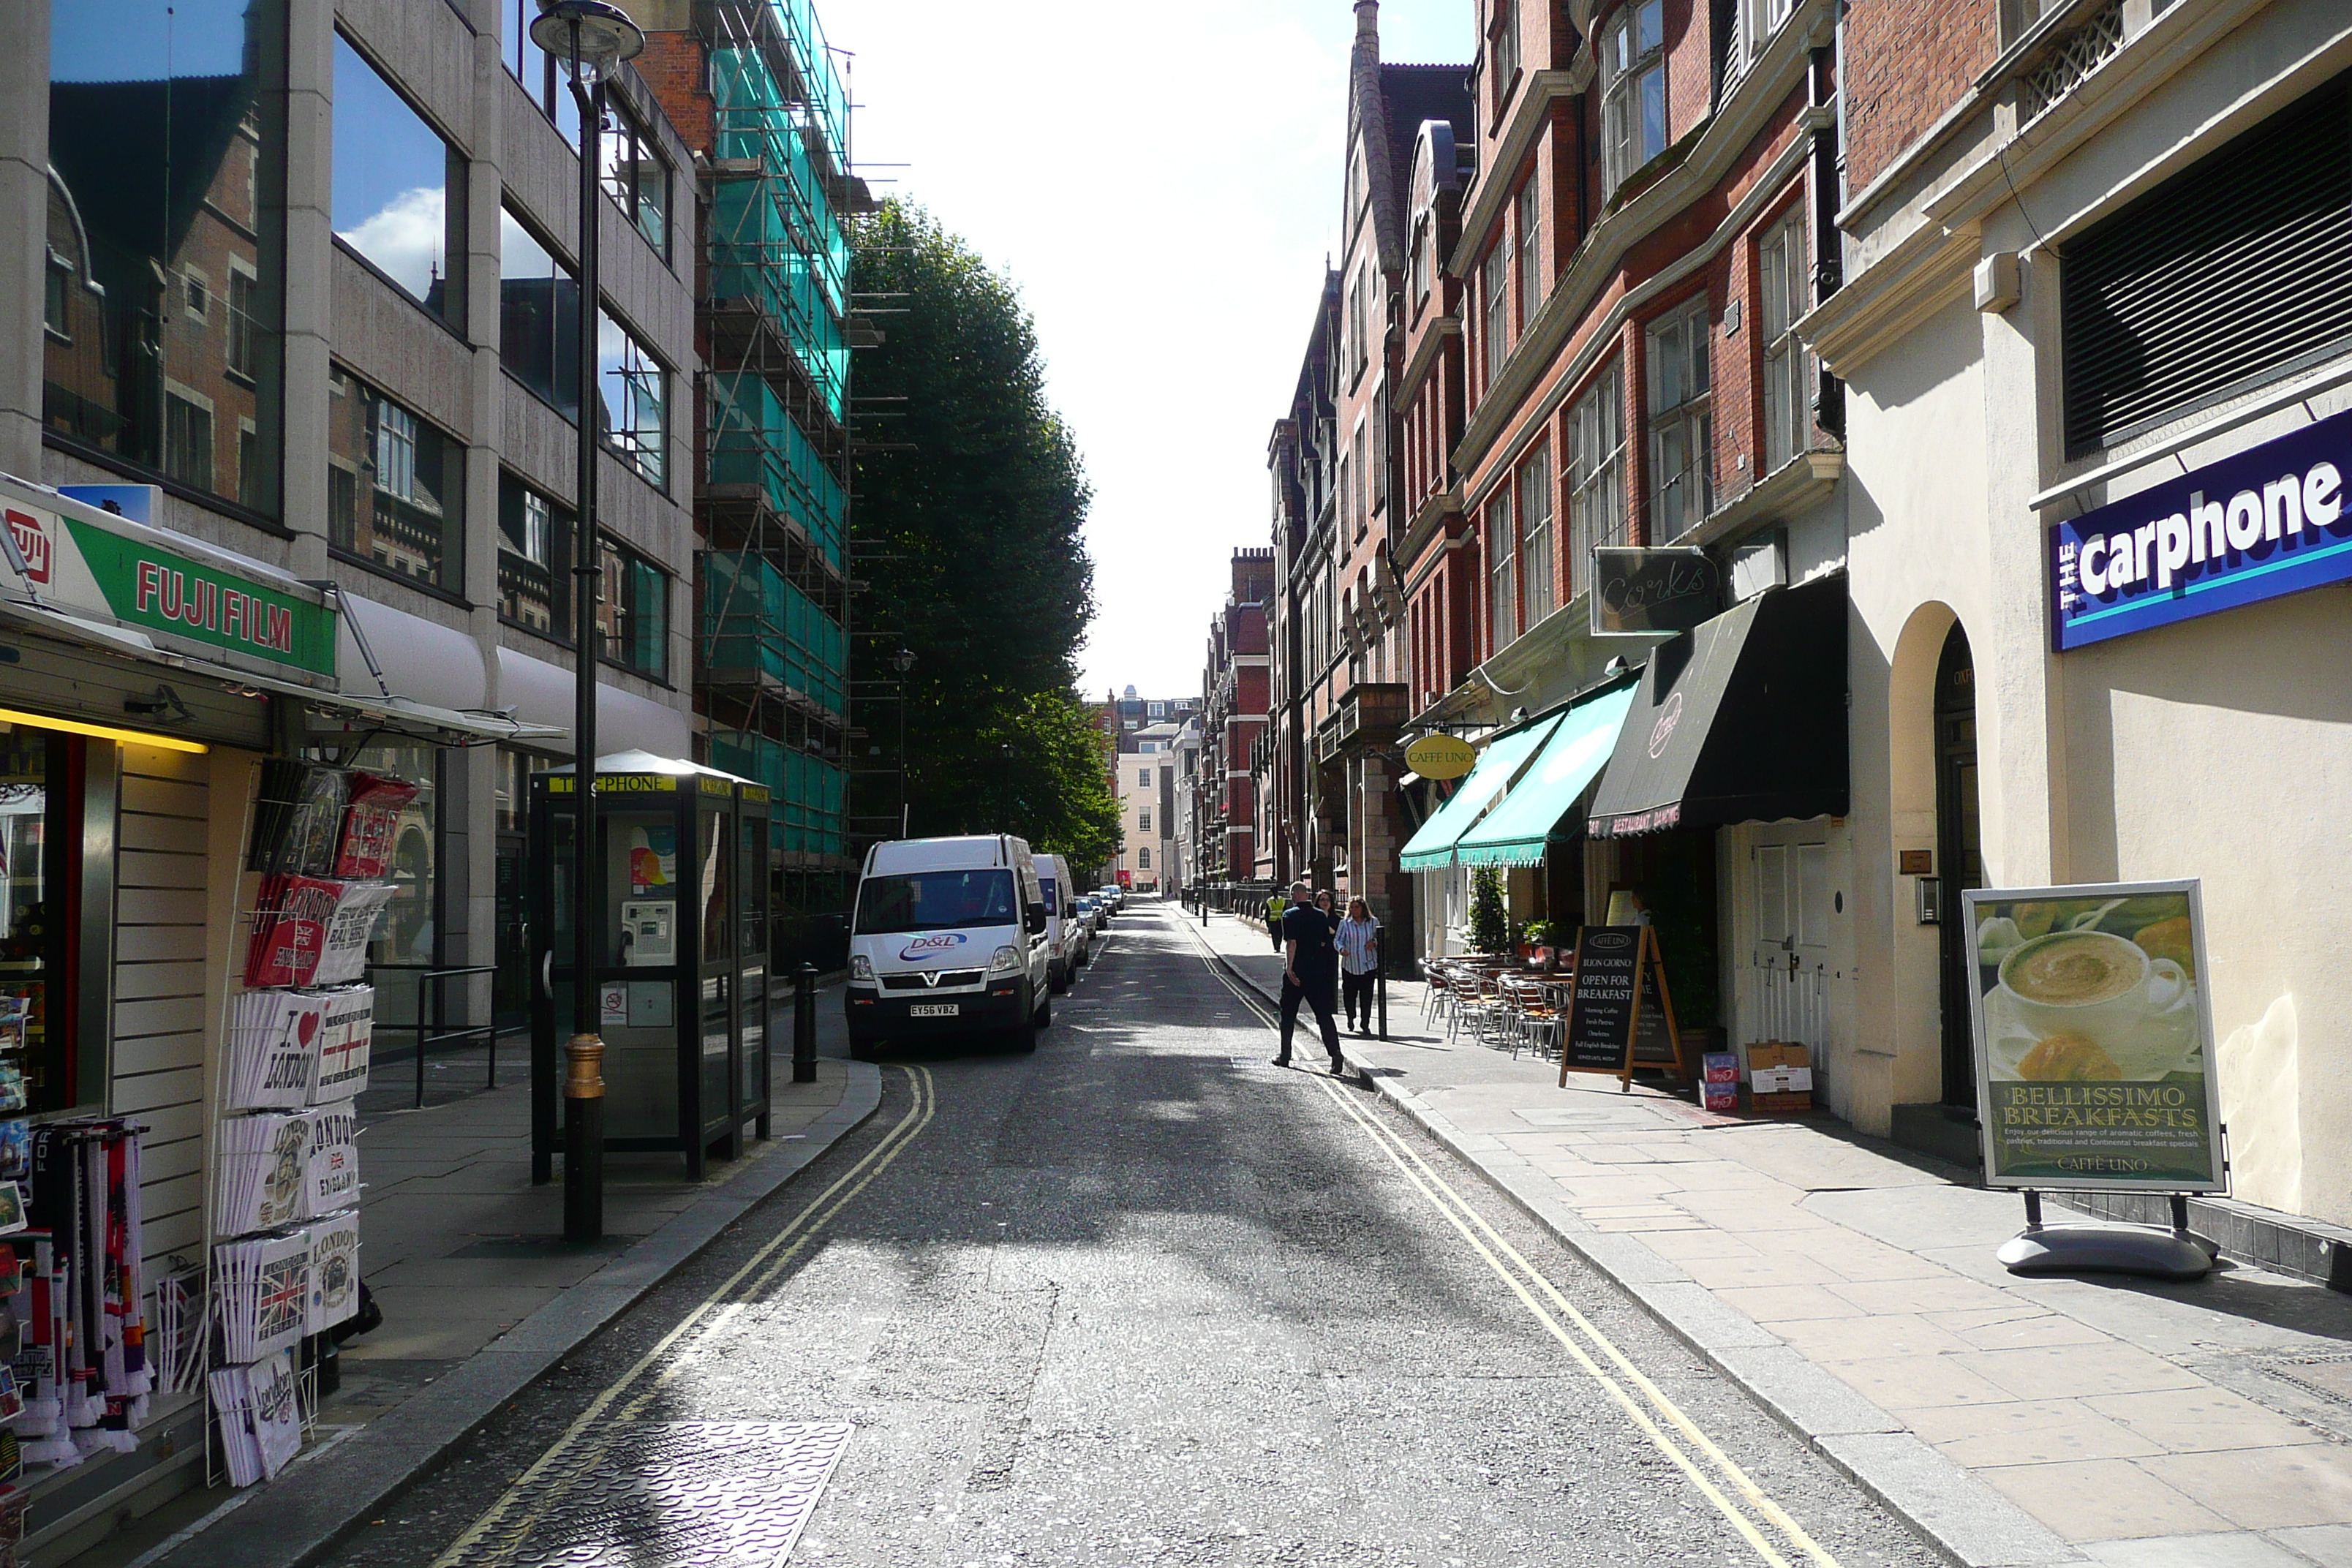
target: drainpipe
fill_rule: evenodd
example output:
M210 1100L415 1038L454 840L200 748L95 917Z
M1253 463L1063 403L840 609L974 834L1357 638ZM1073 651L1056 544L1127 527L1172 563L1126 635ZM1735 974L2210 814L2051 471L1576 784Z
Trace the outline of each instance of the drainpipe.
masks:
M1840 139L1842 120L1844 17L1842 5L1836 26L1835 47L1817 47L1810 51L1809 105L1814 110L1810 173L1814 246L1813 303L1817 306L1837 292L1843 282L1842 237L1834 220L1843 204ZM1818 426L1843 443L1846 432L1843 382L1816 362L1816 416Z

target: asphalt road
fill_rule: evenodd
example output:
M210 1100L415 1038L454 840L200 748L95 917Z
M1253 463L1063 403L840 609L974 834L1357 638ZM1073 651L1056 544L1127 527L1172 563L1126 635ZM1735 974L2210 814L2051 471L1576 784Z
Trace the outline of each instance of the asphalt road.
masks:
M1273 1037L1170 914L1148 905L1126 916L1033 1056L917 1050L887 1055L882 1112L494 1422L478 1441L333 1559L346 1564L770 1565L804 1516L793 1563L1186 1565L1928 1564L1940 1559L1438 1146L1361 1089L1268 1065Z

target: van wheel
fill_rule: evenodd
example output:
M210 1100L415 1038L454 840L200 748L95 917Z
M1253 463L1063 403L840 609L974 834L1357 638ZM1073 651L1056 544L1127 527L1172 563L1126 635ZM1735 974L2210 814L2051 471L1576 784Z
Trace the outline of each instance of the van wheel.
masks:
M1032 1018L1034 1027L1042 1029L1051 1025L1051 994L1049 987L1048 994L1039 998L1038 1005Z
M1025 1016L1007 1032L1006 1041L1014 1051L1025 1053L1034 1052L1037 1047L1038 1020L1036 1015L1033 1013Z
M1054 971L1049 984L1049 992L1053 994L1063 994L1068 992L1075 977L1074 965L1058 967Z

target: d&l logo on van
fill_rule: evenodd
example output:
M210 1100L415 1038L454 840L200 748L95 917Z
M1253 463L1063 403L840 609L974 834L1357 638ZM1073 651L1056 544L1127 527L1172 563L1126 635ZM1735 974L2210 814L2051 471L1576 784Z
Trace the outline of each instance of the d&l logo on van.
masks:
M913 960L929 953L950 950L964 943L967 939L963 934L955 932L940 932L916 938L901 950L899 956L902 962Z

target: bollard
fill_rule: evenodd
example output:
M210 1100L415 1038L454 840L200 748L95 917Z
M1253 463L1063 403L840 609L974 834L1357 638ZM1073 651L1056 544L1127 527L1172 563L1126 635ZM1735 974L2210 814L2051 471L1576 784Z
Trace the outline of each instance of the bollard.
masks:
M566 1241L587 1242L601 1238L602 1222L604 1085L600 1072L604 1046L596 1035L575 1035L565 1047L568 1069L564 1086L565 1110L564 1232Z
M1378 1016L1377 1037L1383 1040L1388 1039L1388 1029L1384 950L1376 934L1374 939L1375 972L1375 988Z
M793 1082L810 1083L816 1080L816 970L813 964L803 963L794 978L794 999L793 1059Z

